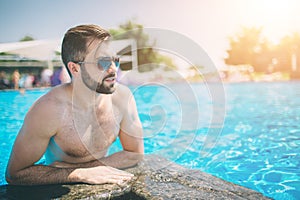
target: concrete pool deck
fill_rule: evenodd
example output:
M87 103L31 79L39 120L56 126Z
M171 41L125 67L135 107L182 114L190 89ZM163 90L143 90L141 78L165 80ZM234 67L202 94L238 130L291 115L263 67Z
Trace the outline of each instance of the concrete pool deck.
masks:
M9 185L0 186L0 199L59 199L63 200L84 199L148 199L154 200L159 199L236 199L234 200L243 199L255 200L260 199L269 199L260 193L232 183L223 180L198 170L191 170L171 162L161 157L153 155L147 155L144 160L135 167L125 170L135 174L135 178L130 182L122 186L114 184L92 185L83 184L61 185L33 186L24 187L18 186L7 186Z

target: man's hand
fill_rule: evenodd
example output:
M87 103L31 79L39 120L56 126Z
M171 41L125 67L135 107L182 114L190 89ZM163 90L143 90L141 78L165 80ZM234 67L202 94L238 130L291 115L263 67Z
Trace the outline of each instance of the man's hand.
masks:
M131 180L134 175L125 171L119 170L118 169L107 166L96 166L98 167L88 168L79 168L74 170L68 177L71 182L82 182L90 184L103 184L108 183L121 184L130 180Z

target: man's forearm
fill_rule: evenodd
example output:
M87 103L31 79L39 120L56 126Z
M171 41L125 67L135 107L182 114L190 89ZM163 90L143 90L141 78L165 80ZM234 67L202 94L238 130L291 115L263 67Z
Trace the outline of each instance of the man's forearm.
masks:
M74 177L70 177L70 174L76 169L74 168L60 168L49 166L39 165L35 165L24 169L17 172L13 175L9 176L7 176L7 179L8 183L15 185L34 185L53 184L71 183L80 182Z
M135 166L137 163L143 159L143 154L139 153L132 152L126 151L120 151L109 156L99 159L100 162L108 166L115 167L113 168L123 169Z
M35 165L30 167L23 169L13 173L13 175L7 175L7 179L8 183L15 185L34 185L53 184L74 183L81 182L91 184L100 184L109 183L120 184L131 179L133 176L133 174L111 167L104 166L100 166L88 168L59 168L51 166Z

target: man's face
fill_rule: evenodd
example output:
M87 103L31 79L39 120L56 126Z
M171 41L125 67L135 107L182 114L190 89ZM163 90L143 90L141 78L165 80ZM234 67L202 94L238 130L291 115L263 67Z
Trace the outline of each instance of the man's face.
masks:
M92 90L102 94L112 94L115 90L115 86L117 75L117 69L113 61L111 64L109 68L105 70L101 67L102 66L97 64L100 57L110 57L113 55L112 54L109 50L109 46L108 41L105 41L101 43L98 42L100 41L95 41L90 45L89 49L91 49L89 53L87 55L83 64L81 64L81 76L82 80L86 87L87 87Z

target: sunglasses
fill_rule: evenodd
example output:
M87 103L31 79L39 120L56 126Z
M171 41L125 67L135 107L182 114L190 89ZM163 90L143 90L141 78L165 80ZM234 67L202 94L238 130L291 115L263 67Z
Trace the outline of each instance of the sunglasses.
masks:
M73 63L77 63L81 65L82 64L97 64L98 68L102 71L105 71L109 69L112 64L113 61L115 64L116 68L119 68L120 66L120 57L116 57L112 56L114 57L100 57L97 62L98 63L92 62L75 62Z

